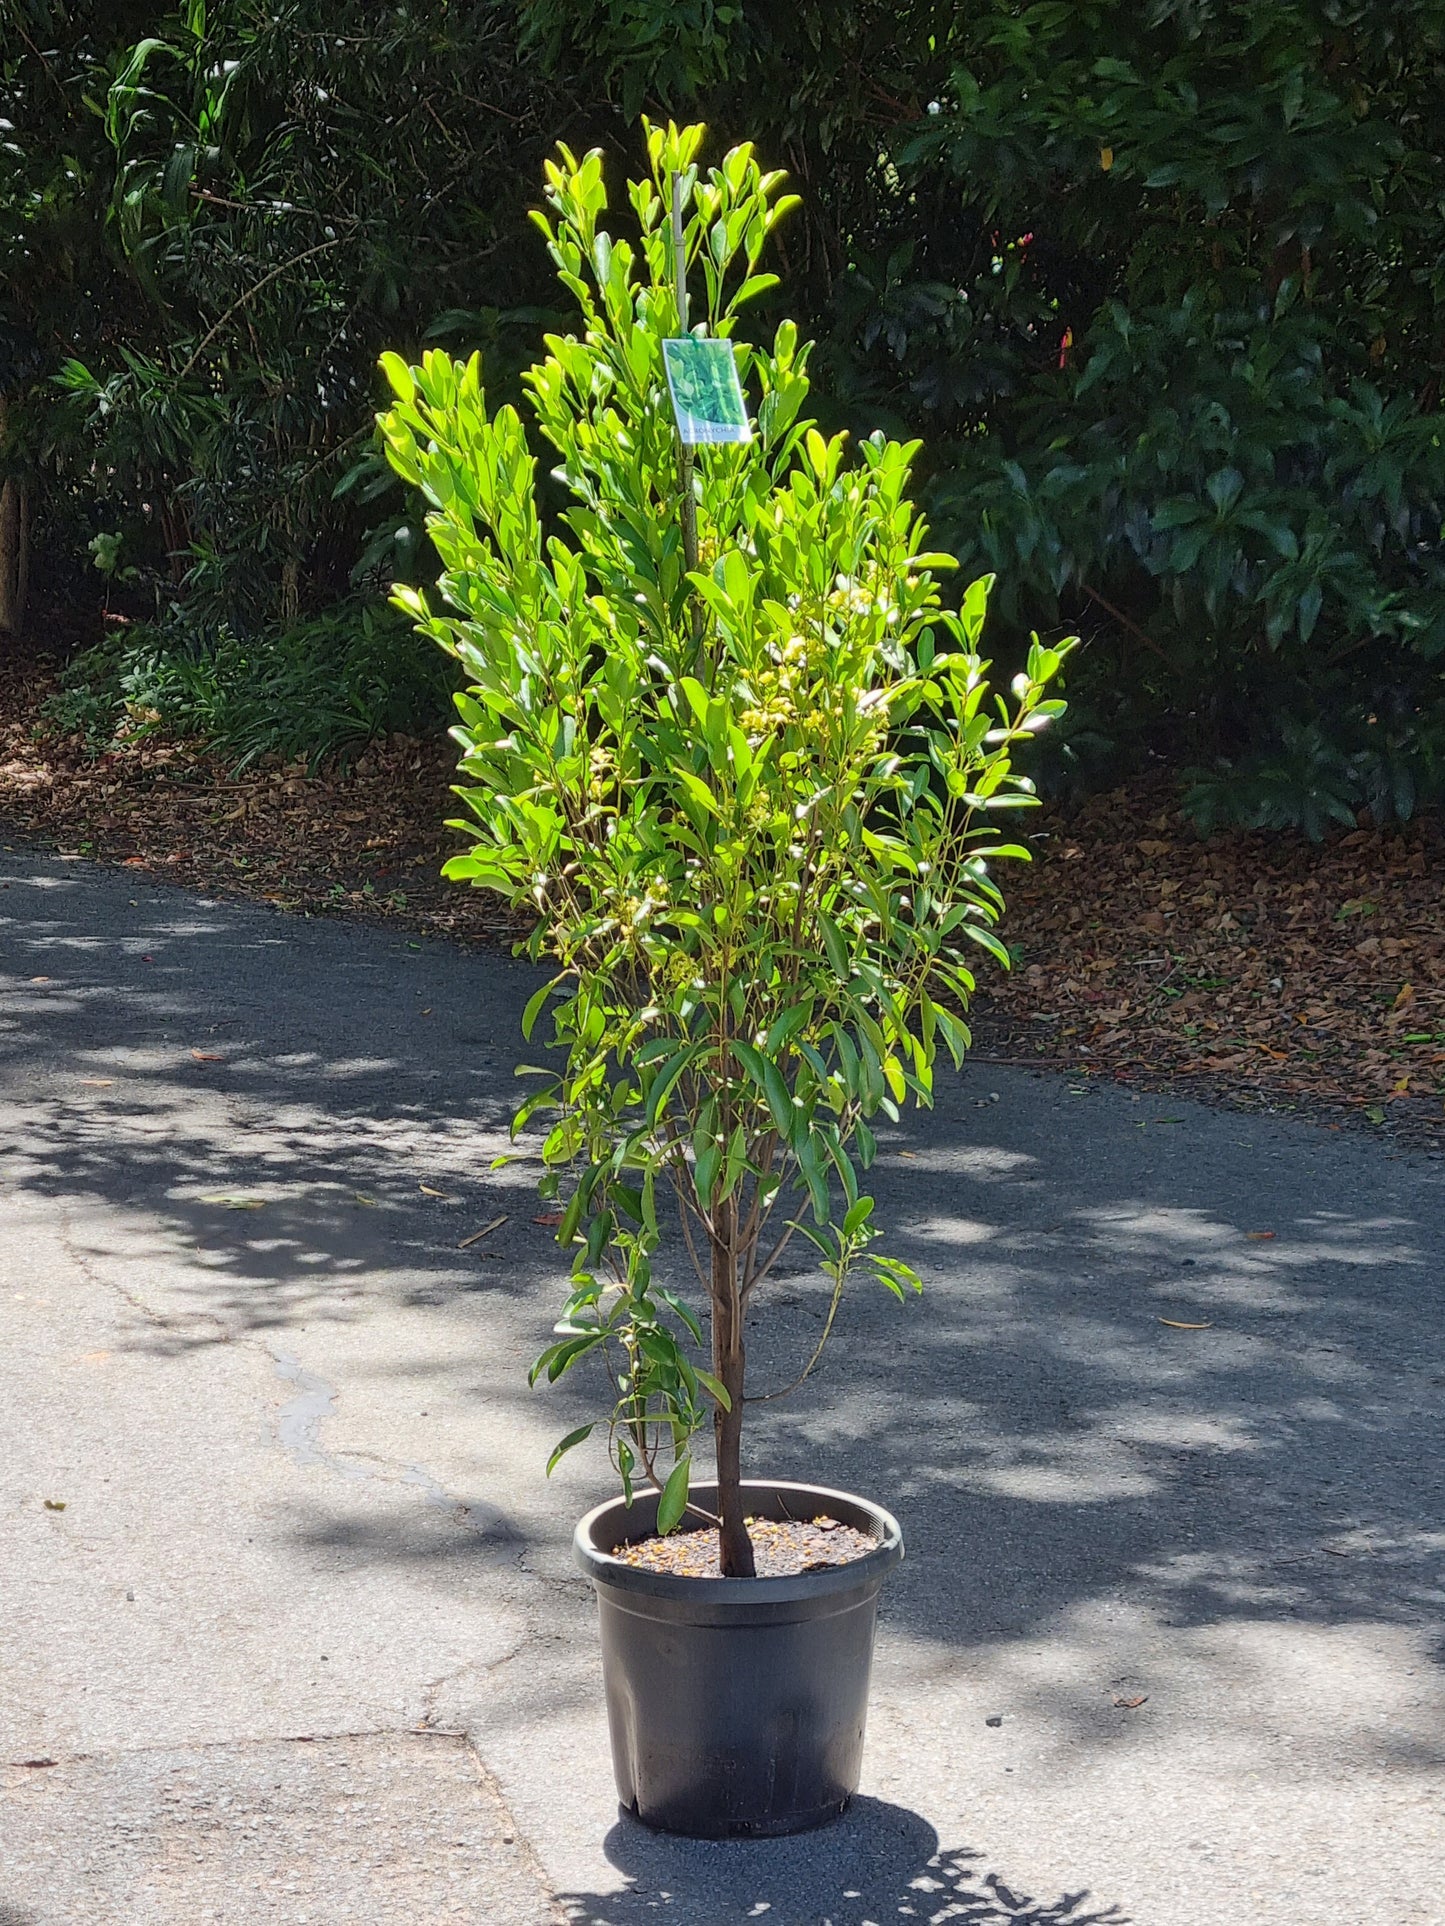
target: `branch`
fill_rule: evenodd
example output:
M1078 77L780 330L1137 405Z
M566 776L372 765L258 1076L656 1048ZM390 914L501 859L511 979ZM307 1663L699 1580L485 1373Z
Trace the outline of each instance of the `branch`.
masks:
M823 1331L813 1352L802 1372L790 1383L774 1391L743 1399L744 1404L768 1402L789 1394L805 1381L819 1361L831 1333L844 1286L846 1273L843 1265L840 1261L827 1317Z
M190 375L204 351L240 309L246 306L271 282L308 259L341 245L342 236L312 246L272 269L229 307L203 337L181 371L178 380L183 381Z
M742 1293L744 1297L749 1296L754 1289L767 1278L777 1260L786 1248L795 1233L796 1225L790 1223L781 1234L761 1266L749 1275Z
M1180 672L1166 652L1133 620L1100 593L1082 581L1079 586L1087 597L1101 607L1165 664L1172 674L1178 676Z

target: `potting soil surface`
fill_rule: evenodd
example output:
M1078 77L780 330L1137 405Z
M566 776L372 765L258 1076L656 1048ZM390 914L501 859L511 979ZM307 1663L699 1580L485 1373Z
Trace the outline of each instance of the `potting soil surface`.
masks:
M747 1519L758 1577L788 1577L850 1563L877 1549L876 1542L859 1530L822 1516L811 1521ZM717 1533L711 1527L642 1540L619 1549L615 1556L631 1566L672 1575L699 1578L721 1578Z

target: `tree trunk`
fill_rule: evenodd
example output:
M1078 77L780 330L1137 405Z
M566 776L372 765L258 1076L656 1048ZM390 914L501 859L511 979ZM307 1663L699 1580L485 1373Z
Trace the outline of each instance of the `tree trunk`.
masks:
M13 477L6 479L0 487L0 632L18 632L24 627L28 586L28 563L29 507L27 491L23 483Z
M741 1492L741 1435L745 1362L743 1316L738 1277L735 1199L730 1199L720 1209L711 1251L711 1318L714 1373L729 1394L731 1409L716 1408L714 1419L718 1499L720 1572L726 1577L750 1577L755 1575L753 1548L745 1525Z

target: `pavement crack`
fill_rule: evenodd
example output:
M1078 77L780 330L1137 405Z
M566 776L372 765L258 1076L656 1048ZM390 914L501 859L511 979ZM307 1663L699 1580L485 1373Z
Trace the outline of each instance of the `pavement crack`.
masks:
M165 1738L149 1744L96 1747L46 1755L46 1767L60 1770L97 1761L172 1754L178 1750L194 1753L242 1752L277 1745L306 1745L411 1735L411 1726L390 1724L341 1727L302 1733L281 1733L214 1739ZM0 1769L37 1769L38 1760L0 1760ZM420 1736L453 1736L428 1731Z
M497 1544L513 1535L504 1515L491 1506L459 1498L448 1490L423 1466L364 1451L334 1452L322 1444L322 1426L335 1410L339 1392L335 1386L303 1366L291 1353L270 1351L276 1374L296 1387L295 1394L277 1411L276 1439L295 1464L324 1469L348 1481L406 1487L420 1492L425 1503L475 1535Z
M306 1370L293 1355L275 1350L271 1354L277 1375L296 1387L296 1394L279 1409L276 1420L276 1439L293 1462L306 1466L320 1466L350 1480L363 1480L373 1475L363 1467L350 1465L324 1449L320 1443L322 1423L333 1413L338 1395L336 1388L320 1377Z
M465 1743L479 1783L503 1817L502 1844L515 1848L530 1871L539 1892L545 1897L554 1926L567 1926L576 1917L572 1910L564 1907L551 1877L538 1852L517 1822L503 1794L500 1780L485 1763L469 1736Z
M182 1331L192 1332L197 1322L196 1318L178 1319L157 1310L99 1264L93 1254L85 1249L77 1238L69 1211L62 1205L58 1213L60 1244L66 1255L89 1284L99 1290L116 1296L140 1319L153 1328L173 1335ZM217 1318L202 1320L218 1326L218 1341L226 1341L232 1334Z

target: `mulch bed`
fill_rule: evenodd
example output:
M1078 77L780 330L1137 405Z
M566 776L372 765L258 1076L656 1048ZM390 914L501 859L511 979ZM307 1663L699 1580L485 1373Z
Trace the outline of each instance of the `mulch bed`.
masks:
M754 1552L756 1577L790 1577L852 1563L878 1548L875 1541L858 1530L821 1515L811 1521L794 1520L778 1521L750 1518L746 1521ZM615 1554L621 1563L662 1574L698 1578L721 1578L716 1529L680 1530L665 1537L654 1536L623 1547Z
M464 843L444 822L463 813L450 788L455 779L456 747L444 736L425 744L401 736L371 746L352 766L309 772L304 763L255 767L239 774L226 762L184 744L144 743L96 756L81 738L36 734L41 704L54 687L55 667L42 659L0 661L0 820L67 853L140 870L214 894L267 901L284 909L396 921L415 931L509 945L522 933L503 906L487 894L442 882L440 865Z
M1445 835L1435 819L1381 831L1365 824L1315 847L1296 837L1229 832L1201 841L1178 814L1170 784L1164 779L1095 798L1071 816L1048 808L1030 820L1035 863L998 866L1010 907L1003 931L1018 960L1006 976L979 953L977 1057L1115 1079L1139 1090L1177 1091L1237 1107L1304 1112L1445 1154ZM450 939L511 946L522 930L490 894L441 882L438 869L461 840L443 824L455 814L453 744L395 739L372 746L351 770L261 767L242 774L186 745L144 744L94 757L79 739L37 735L39 705L54 684L54 666L12 650L0 663L0 820L63 851L147 872L215 894L261 899L288 910L383 920Z
M1155 787L1097 797L1069 820L1040 818L1035 863L1002 874L1009 912L1004 935L1017 949L1015 969L1005 977L987 968L980 1043L983 1053L1249 1107L1309 1111L1338 1126L1351 1121L1445 1151L1445 836L1438 820L1344 832L1317 847L1293 837L1235 832L1201 840L1178 814L1168 786Z

